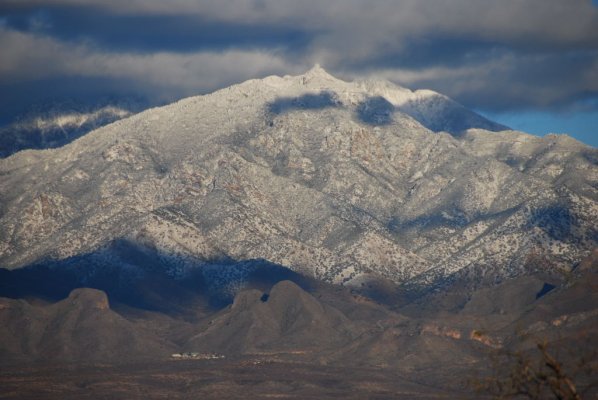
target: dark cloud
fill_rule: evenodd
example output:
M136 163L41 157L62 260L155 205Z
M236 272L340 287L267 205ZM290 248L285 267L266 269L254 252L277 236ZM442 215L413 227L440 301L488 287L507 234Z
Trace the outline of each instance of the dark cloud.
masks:
M465 55L450 57L448 62L433 59L433 51L429 52L430 58L426 64L426 55L414 61L407 62L402 65L400 61L395 64L396 68L390 67L383 71L383 76L389 79L401 82L410 87L429 87L458 99L463 103L474 107L496 111L513 110L528 108L562 109L578 106L582 103L590 104L592 98L598 99L598 54L592 52L526 53L502 48L490 48L486 50L479 49Z
M32 97L64 92L63 85L94 96L97 90L133 93L149 98L170 99L208 91L246 79L271 74L299 73L318 61L332 72L341 76L378 75L412 88L429 88L445 93L468 106L495 112L522 109L596 109L598 94L598 9L587 0L507 0L496 2L469 0L369 0L332 0L325 2L313 0L217 0L199 2L194 0L4 0L0 5L0 105L9 104L11 97Z
M230 22L213 21L196 15L143 15L115 14L89 7L71 8L61 6L34 11L19 9L4 13L5 25L9 28L23 32L42 33L55 39L68 42L89 41L102 50L117 51L148 52L164 51L191 52L202 50L258 48L269 47L288 48L296 51L306 46L309 41L309 33L292 26L277 26L255 25Z
M109 104L118 103L124 100L132 103L139 108L168 102L177 98L149 96L144 92L132 87L124 80L104 78L61 76L22 82L0 84L0 92L9 95L0 95L0 125L11 123L14 116L20 115L24 112L47 108L57 101L65 101L74 102L83 106L94 107L100 104Z

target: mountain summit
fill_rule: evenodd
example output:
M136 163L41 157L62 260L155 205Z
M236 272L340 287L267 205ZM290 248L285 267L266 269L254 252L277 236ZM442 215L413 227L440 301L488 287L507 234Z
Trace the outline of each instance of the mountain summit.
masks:
M437 283L452 277L465 277L476 282L524 273L530 269L570 269L598 244L598 151L565 136L538 137L511 131L480 116L436 92L409 90L381 80L343 82L317 66L304 75L255 79L203 96L191 97L164 107L151 109L102 127L63 147L51 150L20 152L0 161L0 265L9 269L71 260L91 272L117 261L134 270L147 260L177 276L199 268L207 274L232 274L224 265L249 260L265 260L326 281L358 285L381 276L394 282ZM133 243L135 254L115 253L113 242Z

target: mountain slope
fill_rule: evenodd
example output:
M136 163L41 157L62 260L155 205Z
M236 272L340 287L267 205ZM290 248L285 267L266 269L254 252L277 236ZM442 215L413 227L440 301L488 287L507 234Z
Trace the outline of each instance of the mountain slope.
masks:
M10 124L0 127L0 159L25 149L43 149L60 147L93 130L120 119L124 118L141 109L140 105L130 101L110 101L105 100L93 106L86 106L72 102L56 103L36 107L25 114L18 117Z
M41 360L81 362L113 361L117 360L121 362L133 359L166 358L172 351L173 345L152 334L136 328L133 324L111 310L105 293L92 289L75 289L65 300L46 306L34 306L25 301L0 298L0 318L2 323L0 329L0 353L7 362Z
M382 81L342 82L318 67L299 77L273 77L249 81L208 95L189 98L165 107L151 109L99 129L60 149L22 152L0 161L0 265L9 269L105 250L104 264L111 264L109 244L120 238L158 252L170 275L183 275L196 268L223 260L263 259L330 282L342 282L359 285L377 277L428 284L463 275L477 283L536 269L568 269L598 245L598 151L563 135L540 138L513 131L495 132L472 128L457 136L433 132L397 107L407 90Z
M392 111L396 110L408 115L433 132L447 132L457 137L462 135L469 129L476 128L491 131L502 131L511 130L508 127L489 120L445 96L431 90L420 90L412 91L408 89L398 87L390 82L369 80L359 83L362 89L368 92L373 93L385 102L389 102L385 106Z
M213 319L207 329L191 338L186 345L188 349L205 352L217 351L237 354L264 351L295 351L306 352L333 347L337 348L353 339L362 331L339 310L322 303L290 281L278 282L267 294L256 290L241 292L236 298L230 309Z

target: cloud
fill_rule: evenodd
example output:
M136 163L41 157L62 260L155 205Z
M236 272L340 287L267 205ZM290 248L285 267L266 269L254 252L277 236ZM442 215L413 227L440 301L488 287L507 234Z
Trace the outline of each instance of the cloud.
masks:
M431 31L445 34L468 35L475 34L480 38L510 42L541 42L547 44L576 44L595 45L598 34L597 22L598 11L588 0L505 0L498 2L463 0L429 0L425 1L415 0L331 0L324 2L313 0L296 1L292 0L209 0L199 2L195 0L135 0L129 1L105 0L4 0L4 10L25 10L43 7L72 7L87 8L120 15L199 16L204 20L249 24L284 25L300 26L307 30L326 31L328 37L355 32L354 36L361 36L365 33L372 42L384 41L385 35L392 35L394 40L406 35L423 34Z
M218 21L191 14L181 15L125 14L112 14L104 10L100 10L88 7L76 9L61 7L33 11L20 9L5 13L4 19L8 28L24 32L43 34L58 40L71 42L84 41L93 42L95 46L110 51L156 52L154 51L192 52L200 50L220 50L228 48L237 48L292 47L294 52L309 40L309 33L293 26L273 26L262 24L254 24Z
M188 95L214 89L255 76L261 76L276 73L297 72L307 67L291 65L273 50L246 50L204 51L189 53L159 52L147 54L108 52L96 49L93 44L83 43L74 44L60 41L47 37L0 28L0 48L5 49L0 60L0 81L4 83L43 79L53 76L71 76L76 77L107 78L126 80L140 89L145 86L145 91L167 91Z
M14 117L27 111L34 104L41 104L58 100L73 99L93 105L98 98L123 97L151 105L174 101L180 98L205 93L252 78L276 74L299 74L310 66L285 59L277 49L244 49L210 50L180 53L164 51L135 53L109 51L95 46L93 42L66 42L35 33L21 32L0 27L0 46L3 50L0 59L0 123L10 123Z
M398 68L374 69L371 74L415 88L432 88L478 108L496 111L525 108L537 108L552 109L577 107L590 98L598 98L598 57L592 54L566 53L532 54L523 54L511 52L503 52L456 66L438 66L408 69Z
M424 87L440 91L468 105L495 111L519 108L572 107L598 96L598 9L587 0L506 0L499 2L468 0L331 0L324 2L313 0L205 0L130 0L4 0L0 6L4 26L0 26L0 83L22 83L70 77L118 82L134 91L174 98L212 90L245 79L272 74L299 73L317 61L340 76L379 75L413 88Z

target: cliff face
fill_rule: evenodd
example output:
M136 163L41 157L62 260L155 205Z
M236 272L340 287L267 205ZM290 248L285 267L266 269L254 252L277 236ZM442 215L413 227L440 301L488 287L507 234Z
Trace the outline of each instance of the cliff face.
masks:
M477 281L519 274L531 269L569 269L598 245L598 151L566 136L537 137L514 131L491 132L503 128L435 93L412 92L383 81L342 82L317 67L302 76L252 80L208 95L185 99L171 105L143 112L98 129L59 149L21 152L0 161L0 266L11 269L95 253L87 268L99 268L117 261L134 267L145 260L142 256L114 254L112 242L123 239L159 255L154 261L175 276L203 265L211 274L220 261L263 259L330 282L359 284L377 275L398 282L430 283L459 275Z

